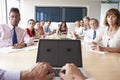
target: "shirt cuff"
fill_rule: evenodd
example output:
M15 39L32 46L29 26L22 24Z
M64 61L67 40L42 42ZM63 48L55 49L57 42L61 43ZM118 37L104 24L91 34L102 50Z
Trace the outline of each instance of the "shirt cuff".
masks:
M18 71L6 71L4 76L4 80L20 80L20 72Z

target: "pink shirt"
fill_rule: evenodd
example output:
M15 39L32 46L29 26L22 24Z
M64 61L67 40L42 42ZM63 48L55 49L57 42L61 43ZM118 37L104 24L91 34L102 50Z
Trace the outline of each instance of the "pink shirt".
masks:
M0 24L0 48L5 47L12 46L12 34L13 26L11 25L6 24L2 24L1 26ZM33 44L33 39L29 37L29 36L26 32L26 31L19 27L14 28L16 29L16 33L18 42L19 43L23 42L27 44L27 46Z

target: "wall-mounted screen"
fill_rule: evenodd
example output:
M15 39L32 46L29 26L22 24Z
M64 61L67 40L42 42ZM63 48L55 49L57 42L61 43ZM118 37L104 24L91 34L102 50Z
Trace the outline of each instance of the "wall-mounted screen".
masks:
M73 22L77 20L81 20L83 17L87 15L87 8L85 7L35 7L36 15L35 14L36 18L36 21L45 20L46 21L50 20L54 22L66 21L67 22Z

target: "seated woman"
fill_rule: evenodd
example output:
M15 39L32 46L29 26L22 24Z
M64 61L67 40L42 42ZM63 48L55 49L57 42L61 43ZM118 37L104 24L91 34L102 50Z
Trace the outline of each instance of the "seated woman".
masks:
M83 28L81 24L80 25L80 21L75 21L75 27L76 27L74 31L74 37L77 39L83 39Z
M90 29L89 23L90 19L88 16L84 16L86 17L83 17L83 20L84 26L83 26L85 31L89 29Z
M33 38L37 39L41 38L40 29L40 22L38 21L36 22L34 27L36 36Z
M108 10L106 14L104 22L105 26L107 26L103 32L91 43L97 47L93 48L101 51L115 52L119 52L120 54L120 13L118 9L112 8ZM101 41L101 46L100 44Z
M67 34L68 30L67 25L65 21L63 21L59 27L58 32L58 34Z
M34 37L35 36L35 32L34 28L35 22L33 19L29 19L27 25L28 25L28 29L27 27L26 30L27 34L31 37Z
M39 26L40 31L40 35L44 35L44 31L43 27L45 23L45 21L44 20L40 20L39 24L40 22L40 28Z
M75 28L74 33L78 33L78 29L80 28L80 22L79 21L75 21Z

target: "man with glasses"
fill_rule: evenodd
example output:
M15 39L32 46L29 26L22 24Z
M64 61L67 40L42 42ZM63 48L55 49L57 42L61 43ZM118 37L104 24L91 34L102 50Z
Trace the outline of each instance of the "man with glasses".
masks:
M10 24L1 24L0 27L0 48L5 47L13 46L13 48L22 48L30 45L33 44L33 40L26 34L26 31L19 27L18 26L20 19L20 14L18 8L11 8L9 15Z

